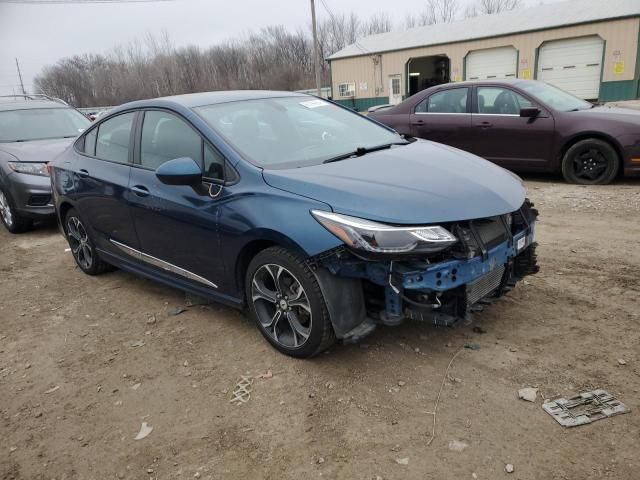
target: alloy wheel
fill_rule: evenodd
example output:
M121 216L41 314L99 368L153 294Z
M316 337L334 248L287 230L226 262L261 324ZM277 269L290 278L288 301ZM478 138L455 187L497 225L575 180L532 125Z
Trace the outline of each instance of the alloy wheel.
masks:
M89 243L89 238L85 228L81 221L77 217L71 216L67 222L67 226L68 238L71 250L74 256L81 267L86 270L90 269L93 263L94 256L92 248Z
M5 224L10 228L13 223L13 218L8 200L4 193L0 189L0 216L3 220Z
M598 148L589 148L581 152L580 152L574 157L573 162L574 172L576 177L585 179L591 181L595 181L606 175L609 165L609 161L603 153Z
M298 348L305 344L309 337L312 325L312 313L309 299L300 281L288 270L280 265L272 264L266 264L257 269L253 276L251 298L260 324L266 333L277 343L287 348Z

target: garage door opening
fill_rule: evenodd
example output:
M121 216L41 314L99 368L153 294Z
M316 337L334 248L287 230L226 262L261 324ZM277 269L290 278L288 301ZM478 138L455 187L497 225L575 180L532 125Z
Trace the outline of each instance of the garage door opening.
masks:
M437 85L450 82L450 59L445 55L435 55L433 56L420 57L410 59L407 64L408 70L408 89L409 95L413 95L424 89Z
M550 83L573 94L578 97L590 100L597 100L599 96L600 81L602 70L602 63L604 47L604 42L599 36L588 36L590 37L573 38L547 42L540 47L538 60L537 79Z
M502 47L472 51L468 53L465 59L465 80L474 80L516 78L517 74L518 53L515 47Z

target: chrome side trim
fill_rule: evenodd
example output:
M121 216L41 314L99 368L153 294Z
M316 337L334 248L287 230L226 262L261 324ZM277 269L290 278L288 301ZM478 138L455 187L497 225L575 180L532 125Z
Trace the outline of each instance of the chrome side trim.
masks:
M471 115L471 113L469 112L413 112L417 115Z
M110 242L116 246L125 253L134 258L167 271L217 289L219 287L212 282L196 274L175 265L139 251L117 241L110 239Z

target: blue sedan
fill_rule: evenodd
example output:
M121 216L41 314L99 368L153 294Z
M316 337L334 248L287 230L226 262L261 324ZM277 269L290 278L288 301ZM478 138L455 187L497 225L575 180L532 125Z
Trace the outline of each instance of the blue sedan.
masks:
M246 308L267 340L282 353L298 357L316 356L337 340L358 341L379 325L396 325L408 318L448 326L506 293L523 277L537 272L534 235L537 212L526 198L520 178L476 156L441 144L402 137L391 129L329 101L289 92L240 91L193 94L127 103L111 111L88 129L52 165L53 196L59 222L78 267L91 276L115 266L237 308Z

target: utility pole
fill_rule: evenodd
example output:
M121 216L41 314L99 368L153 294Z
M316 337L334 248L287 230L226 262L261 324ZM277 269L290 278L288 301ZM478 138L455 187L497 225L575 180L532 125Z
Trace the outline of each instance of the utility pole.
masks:
M19 78L22 91L23 95L26 95L26 93L23 82L19 65L18 59L16 57L16 65Z
M314 0L310 0L311 2L312 25L313 35L314 61L315 79L317 91L317 95L320 97L322 96L321 87L321 74L320 70L321 68L319 54L319 49L317 35L316 19L315 4Z

